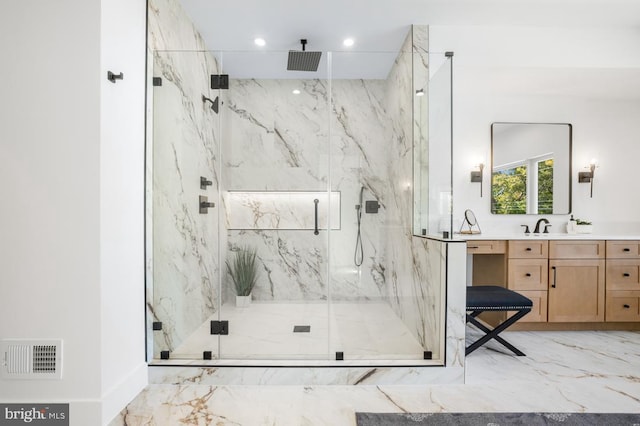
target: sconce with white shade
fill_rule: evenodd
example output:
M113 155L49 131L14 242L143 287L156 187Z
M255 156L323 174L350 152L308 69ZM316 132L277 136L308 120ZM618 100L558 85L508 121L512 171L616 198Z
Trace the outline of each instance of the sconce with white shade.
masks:
M479 182L480 184L480 195L482 198L483 194L483 174L484 164L481 162L475 166L479 169L477 170L472 170L470 173L470 182L474 183Z
M579 172L578 181L580 183L590 183L590 197L593 198L593 187L594 173L596 166L596 159L592 159L588 167L589 171Z

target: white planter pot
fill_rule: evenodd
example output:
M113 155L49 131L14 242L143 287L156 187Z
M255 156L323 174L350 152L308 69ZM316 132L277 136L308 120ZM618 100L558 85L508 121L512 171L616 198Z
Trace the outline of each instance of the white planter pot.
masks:
M251 295L245 296L237 296L236 294L236 307L239 307L244 308L250 306L251 302Z
M576 225L576 232L580 234L591 234L593 231L593 225Z

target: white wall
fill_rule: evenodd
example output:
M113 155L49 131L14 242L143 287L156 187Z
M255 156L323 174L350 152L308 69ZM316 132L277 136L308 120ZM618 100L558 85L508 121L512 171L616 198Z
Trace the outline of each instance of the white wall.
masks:
M490 126L492 122L504 121L572 123L573 129L572 211L576 217L593 220L596 231L640 230L640 194L629 189L633 186L633 175L640 152L640 52L640 31L628 29L584 28L563 29L536 27L488 27L432 26L430 30L431 51L454 50L454 223L459 225L465 209L470 208L475 212L484 232L518 232L522 223L533 225L539 216L517 216L491 215L490 210L490 172L484 175L484 197L480 198L478 183L469 183L469 173L480 156L490 165ZM589 199L589 185L577 183L577 173L585 168L594 156L598 161L594 185L594 197ZM563 232L568 215L550 216L554 232Z
M116 407L105 394L119 385L125 394L135 394L144 384L144 372L143 277L142 241L143 115L141 84L144 67L144 1L111 3L101 10L101 1L69 0L54 2L12 1L4 5L0 20L0 49L3 53L3 77L0 81L0 228L0 338L60 338L64 340L63 380L0 381L0 399L4 402L71 402L71 425L101 424ZM121 91L119 97L112 92L101 98L107 67L123 70L129 81L108 89ZM117 12L118 30L127 41L116 47L111 35ZM101 13L105 13L105 32L101 34ZM108 45L101 65L101 43ZM126 115L117 112L116 106L127 106ZM117 56L119 62L107 59Z
M101 88L100 165L100 237L101 311L102 423L110 421L147 384L147 365L145 360L144 285L144 194L145 118L146 0L102 0L100 84ZM115 84L105 79L108 70L124 73L124 79Z

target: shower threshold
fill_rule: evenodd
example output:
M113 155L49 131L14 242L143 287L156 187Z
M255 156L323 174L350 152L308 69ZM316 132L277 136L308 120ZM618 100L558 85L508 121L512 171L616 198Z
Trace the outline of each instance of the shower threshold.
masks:
M233 303L223 305L220 314L213 315L179 346L172 352L168 360L154 359L150 365L247 366L377 366L382 365L415 366L443 366L440 359L424 359L424 348L388 304L381 302L352 302L334 303L330 306L326 303L254 302L248 308L237 308ZM229 334L220 336L210 335L210 320L229 320ZM213 359L203 359L204 351L210 352ZM341 352L344 360L336 360L336 355Z

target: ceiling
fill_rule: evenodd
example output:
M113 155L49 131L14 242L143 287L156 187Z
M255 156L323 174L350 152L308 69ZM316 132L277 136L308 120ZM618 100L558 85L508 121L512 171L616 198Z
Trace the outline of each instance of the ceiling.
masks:
M328 54L323 53L318 73L286 72L286 55L289 50L300 50L300 38L308 39L307 50L332 52L332 78L385 78L412 24L437 25L481 25L601 28L632 28L640 30L640 0L396 0L385 2L378 0L236 0L223 2L215 0L179 0L202 35L209 50L227 52L216 54L223 64L223 70L236 78L326 78ZM354 38L355 44L350 48L342 47L342 40L348 37ZM585 87L593 87L590 73L581 77ZM256 37L265 38L267 45L261 48L253 44ZM577 80L571 87L577 92L583 89ZM640 71L631 71L632 76L640 76ZM544 85L548 77L543 76L540 83ZM527 80L536 75L526 75Z
M308 50L333 51L344 50L341 43L345 37L355 38L355 44L350 51L397 51L412 24L447 25L525 25L548 26L623 26L640 28L640 0L394 0L390 1L372 0L235 0L228 1L208 0L180 0L211 50L258 50L253 41L255 37L263 37L267 42L266 49L273 51L283 51L300 48L299 40L306 37L309 41Z

